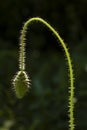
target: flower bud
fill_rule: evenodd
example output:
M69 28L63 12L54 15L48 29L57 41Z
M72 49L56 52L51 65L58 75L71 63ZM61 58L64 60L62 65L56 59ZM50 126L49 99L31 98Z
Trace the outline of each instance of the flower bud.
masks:
M28 76L27 75L25 71L18 71L16 76L15 77L13 81L14 88L16 95L19 99L23 98L26 93L27 92L29 87L31 87L28 85L30 85Z

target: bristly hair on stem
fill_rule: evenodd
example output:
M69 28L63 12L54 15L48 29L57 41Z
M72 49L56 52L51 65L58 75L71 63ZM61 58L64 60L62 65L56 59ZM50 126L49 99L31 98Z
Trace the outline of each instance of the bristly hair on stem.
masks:
M69 128L70 130L74 130L74 88L75 90L74 83L74 79L73 70L70 54L67 47L66 46L66 45L63 40L60 36L58 32L47 22L41 18L37 17L33 17L35 18L30 18L30 19L26 21L23 27L21 32L20 43L20 49L19 64L19 71L15 77L14 81L13 79L13 84L16 92L16 96L19 98L23 98L27 90L30 86L28 85L30 84L29 81L30 81L25 71L25 48L26 44L25 39L27 37L25 37L28 26L33 22L37 21L43 24L44 25L52 31L52 33L56 36L60 43L63 49L64 50L68 65L69 75L70 86L69 89Z

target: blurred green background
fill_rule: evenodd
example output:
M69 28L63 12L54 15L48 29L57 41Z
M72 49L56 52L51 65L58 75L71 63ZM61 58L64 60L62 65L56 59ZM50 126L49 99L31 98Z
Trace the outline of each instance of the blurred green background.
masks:
M31 81L31 88L27 94L22 100L18 100L15 95L12 84L12 80L14 76L18 70L19 44L20 31L24 22L29 18L36 16L41 17L46 20L57 30L58 30L61 36L64 40L67 45L70 49L69 50L72 58L75 77L75 95L76 99L75 110L74 115L75 113L76 130L87 130L87 0L27 0L1 0L0 3L0 130L68 130L68 98L69 94L68 93L69 81L67 65L63 50L60 45L60 44L55 37L46 27L39 23L32 24L28 30L26 44L26 69L30 77Z

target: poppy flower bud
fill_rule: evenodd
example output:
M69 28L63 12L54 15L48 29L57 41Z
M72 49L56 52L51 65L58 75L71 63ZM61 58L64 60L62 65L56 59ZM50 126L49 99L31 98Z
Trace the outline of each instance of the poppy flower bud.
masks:
M25 71L18 71L16 76L15 77L13 81L14 88L16 95L19 99L23 98L26 93L27 92L29 87L31 87L28 85L30 85L28 76L27 75Z

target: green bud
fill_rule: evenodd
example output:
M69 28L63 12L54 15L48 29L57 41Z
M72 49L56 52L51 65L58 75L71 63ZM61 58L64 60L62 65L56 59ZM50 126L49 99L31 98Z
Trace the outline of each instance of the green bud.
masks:
M28 76L27 75L25 71L18 71L18 72L13 81L14 88L17 98L19 98L19 99L23 98L26 93L27 92L29 87L31 87L28 85L30 85Z

